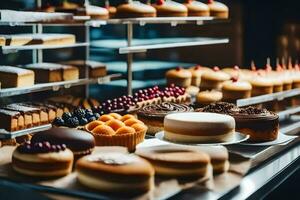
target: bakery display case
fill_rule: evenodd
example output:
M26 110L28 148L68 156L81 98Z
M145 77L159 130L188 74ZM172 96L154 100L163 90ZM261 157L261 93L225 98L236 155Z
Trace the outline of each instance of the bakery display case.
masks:
M259 69L252 63L252 70L237 67L200 65L194 63L170 61L140 60L148 53L159 50L166 52L184 47L187 51L196 46L230 45L233 38L214 36L196 37L172 34L173 27L179 30L186 26L207 29L210 24L216 26L230 22L228 7L223 3L212 1L204 3L197 1L187 1L183 4L171 0L142 3L135 1L123 2L112 7L107 0L104 7L90 5L89 1L54 3L46 6L39 0L34 11L0 10L0 27L5 27L4 34L0 36L0 52L3 57L31 51L31 63L9 66L0 66L0 103L0 183L17 189L18 184L35 194L56 199L64 198L77 199L243 199L269 198L289 180L299 174L300 139L299 102L300 90L298 85L299 67L297 61L286 63L284 58L280 64L277 58L276 69L272 69L269 57L265 68ZM164 37L135 38L136 32L152 30L157 25L164 25ZM125 38L107 37L92 31L103 29L125 32ZM63 59L49 59L46 50L54 50L54 55L65 51L70 55L75 52L68 49L78 49L79 53ZM108 50L112 56L124 58L125 62L109 58L110 62L99 62ZM58 33L53 35L52 30L68 30L69 27L76 27L74 34ZM140 79L143 83L140 90L134 88L135 78L139 76L141 71ZM32 33L18 34L15 27L27 27ZM126 86L126 94L113 88L121 82ZM6 198L8 190L0 187L0 198ZM92 93L101 93L101 101L94 99ZM90 85L105 85L107 93L101 89ZM98 36L98 40L90 40L93 34ZM165 79L157 79L158 75L164 74ZM109 98L108 93L113 93L116 98ZM152 80L144 83L145 76ZM89 52L93 52L92 60Z

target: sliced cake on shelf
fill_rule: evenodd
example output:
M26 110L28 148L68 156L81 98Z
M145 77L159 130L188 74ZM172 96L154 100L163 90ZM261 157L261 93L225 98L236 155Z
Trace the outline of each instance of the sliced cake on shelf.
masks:
M0 66L0 81L2 85L3 88L13 88L17 87L17 88L21 87L25 87L34 85L35 74L34 73L32 70L29 70L16 67L8 66Z
M79 77L81 78L85 78L85 71L87 67L89 71L89 77L92 78L97 78L102 77L107 75L106 66L104 63L93 61L87 60L89 61L81 60L71 60L73 61L63 62L63 64L70 65L78 67L79 71Z

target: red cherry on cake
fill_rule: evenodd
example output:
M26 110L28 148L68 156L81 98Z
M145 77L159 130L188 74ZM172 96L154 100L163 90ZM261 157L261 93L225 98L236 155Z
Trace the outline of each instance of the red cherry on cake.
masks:
M201 66L200 65L196 65L194 68L194 70L200 70Z
M239 70L239 68L236 64L234 67L234 70Z
M213 66L213 69L215 72L220 70L219 67L215 66L214 68Z
M164 0L157 0L156 3L158 5L163 5L164 4Z
M180 71L181 69L181 67L176 67L176 71Z
M208 4L210 4L214 3L214 0L208 0Z
M231 77L232 82L237 82L238 81L238 77L236 76L232 76L234 77Z

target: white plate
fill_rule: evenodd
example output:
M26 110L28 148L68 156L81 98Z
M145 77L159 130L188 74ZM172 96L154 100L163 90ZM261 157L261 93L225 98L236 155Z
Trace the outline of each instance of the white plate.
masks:
M249 137L249 135L245 135L238 132L235 132L232 137L231 140L224 142L220 142L202 143L186 143L170 141L164 138L164 131L163 131L156 133L155 136L158 139L167 142L177 144L185 145L200 146L204 145L208 146L219 145L228 145L240 143L246 141Z
M256 143L248 141L246 142L241 143L241 145L256 146L267 146L276 145L285 144L285 143L290 141L297 137L298 136L292 136L286 135L280 132L279 131L277 139L272 141L266 142L259 142L261 143L255 142Z

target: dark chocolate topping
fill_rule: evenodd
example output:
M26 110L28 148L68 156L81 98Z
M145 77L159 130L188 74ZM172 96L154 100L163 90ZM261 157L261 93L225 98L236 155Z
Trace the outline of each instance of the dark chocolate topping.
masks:
M168 114L178 112L189 112L193 111L193 108L187 105L183 104L179 104L173 103L163 102L163 103L155 105L149 105L142 108L138 111L138 115L140 116L147 117L163 117L167 115Z
M15 116L19 116L21 113L17 111L8 110L4 109L0 109L0 113L5 115L14 117Z
M278 119L278 115L277 114L267 110L263 108L263 109L255 107L250 106L245 108L240 108L234 105L234 104L223 102L219 102L217 103L213 103L206 106L202 108L195 110L198 112L210 112L214 113L225 114L233 116L236 120L260 120L264 119L267 120Z
M5 106L4 109L15 111L17 111L23 113L36 113L40 111L40 109L26 106L24 106L20 104L12 104Z
M21 153L35 154L36 153L47 153L63 151L66 149L66 145L64 144L52 144L47 141L35 143L32 143L28 141L21 145L17 147L18 151Z
M68 128L57 128L55 127L48 130L39 132L33 135L32 139L30 140L34 143L39 142L48 141L52 144L58 144L65 143L67 147L73 151L86 151L92 148L94 148L95 144L94 137L90 134L84 131Z

